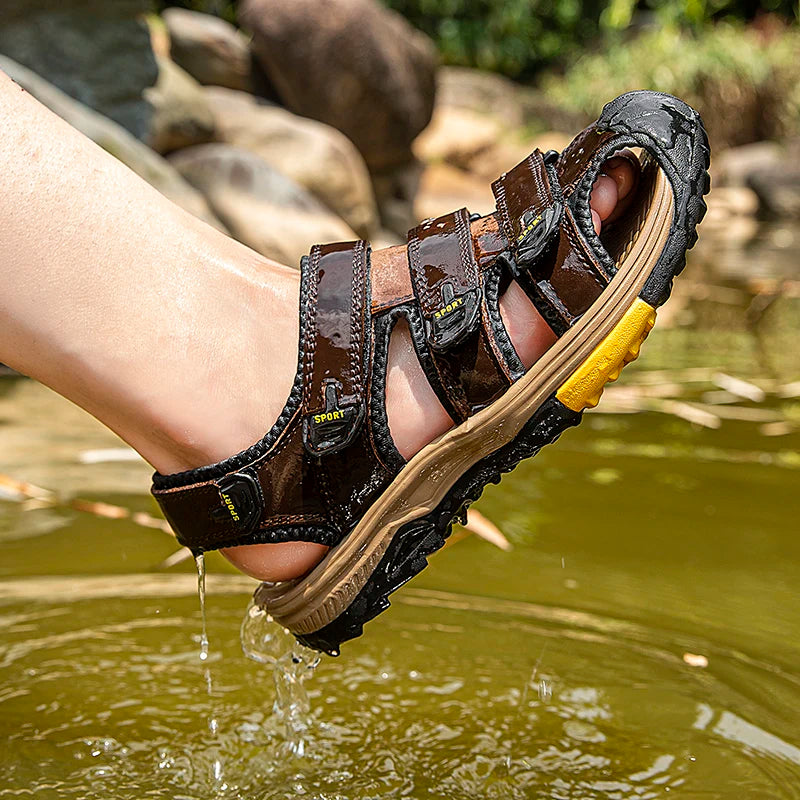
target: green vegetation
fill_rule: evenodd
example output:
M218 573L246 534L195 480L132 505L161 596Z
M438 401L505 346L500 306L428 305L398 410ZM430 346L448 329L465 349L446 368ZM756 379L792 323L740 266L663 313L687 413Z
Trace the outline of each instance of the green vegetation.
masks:
M538 68L570 54L597 35L601 13L605 4L601 2L580 0L386 0L387 5L399 12L413 24L431 36L439 47L444 63L473 67L500 72L511 77L529 76Z
M632 88L650 88L673 93L685 99L700 110L715 141L733 145L766 138L778 138L800 132L800 28L779 26L768 32L724 22L694 32L673 26L649 30L627 40L621 35L610 35L602 49L579 57L561 76L545 76L542 85L548 98L563 108L593 116L597 109L597 98L612 97Z
M697 30L714 21L749 21L759 14L769 12L786 21L796 20L800 12L796 0L768 0L757 5L743 0L613 0L609 3L592 0L383 0L432 37L439 46L444 63L475 67L500 72L514 78L529 78L544 66L569 64L582 48L633 26L651 25Z

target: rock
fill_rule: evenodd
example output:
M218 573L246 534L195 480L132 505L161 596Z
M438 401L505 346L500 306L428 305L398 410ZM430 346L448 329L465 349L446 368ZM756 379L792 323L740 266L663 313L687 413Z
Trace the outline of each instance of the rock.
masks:
M469 167L472 173L489 183L493 182L501 174L510 169L523 160L535 149L545 152L551 149L560 151L566 147L573 137L556 131L549 131L538 134L532 137L520 135L520 131L514 131L497 142L495 146L491 148L470 162Z
M420 161L415 160L393 169L372 175L374 189L382 223L391 232L405 241L407 231L418 222L414 207L421 176L425 167Z
M489 114L501 120L505 127L521 127L525 122L519 96L524 89L507 78L497 74L471 68L444 66L438 71L436 108L459 109L485 115Z
M712 163L713 184L721 186L746 186L751 175L755 172L777 166L786 158L781 146L774 142L768 141L762 141L728 149L715 156Z
M371 171L383 171L411 160L411 143L431 118L435 91L436 51L431 41L397 14L385 8L376 0L329 0L322 6L315 0L241 0L238 13L241 24L253 33L252 47L284 105L294 112L326 123L346 134L360 151Z
M462 169L469 169L471 164L496 146L502 131L500 122L487 115L472 110L442 106L437 106L430 125L421 133L414 143L413 149L418 158L426 162L445 162Z
M252 69L252 58L247 37L232 25L220 18L186 9L173 7L165 10L161 16L169 33L171 45L170 53L173 60L201 84L219 86L237 90L251 92L254 88Z
M702 222L701 231L701 248L709 244L715 253L719 251L721 243L726 247L743 247L756 235L759 224L755 217L759 209L759 199L751 189L741 186L713 186L711 194L707 198L708 210Z
M742 186L723 186L714 188L708 199L708 215L718 214L729 216L753 216L757 214L759 206L759 201L757 196L752 190Z
M203 193L214 211L237 239L270 258L292 265L299 265L299 261L315 243L358 239L354 231L305 189L280 173L261 158L249 151L229 145L220 143L195 146L175 153L169 158L171 162L189 182Z
M417 219L422 219L439 216L465 206L473 213L488 214L495 210L495 202L489 183L446 164L437 164L427 167L422 175L419 192L416 199L415 209Z
M202 87L191 76L172 61L158 56L159 76L155 86L145 89L144 96L153 108L148 142L158 153L165 153L194 144L208 142L213 138L215 130L214 118Z
M121 161L168 198L189 212L224 231L223 226L210 210L204 198L165 160L115 122L82 105L26 68L0 55L0 68L44 105L71 125Z
M223 142L240 147L258 155L275 169L307 189L338 215L361 236L368 238L378 227L377 209L368 173L362 158L349 140L333 128L313 120L301 118L269 102L244 93L222 88L209 87L204 90L215 118L218 138Z
M800 219L800 170L795 163L788 162L751 171L748 176L747 183L758 197L762 212L767 215L781 218Z
M92 0L3 0L0 16L0 52L38 74L70 96L118 123L139 138L145 139L149 132L152 109L143 97L143 90L156 82L158 71L151 47L148 28L141 16L149 9L149 0L115 0L111 3Z

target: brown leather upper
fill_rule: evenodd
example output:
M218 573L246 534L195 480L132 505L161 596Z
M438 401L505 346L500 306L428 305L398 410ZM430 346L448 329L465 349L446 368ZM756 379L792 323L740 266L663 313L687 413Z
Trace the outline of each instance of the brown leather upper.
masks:
M222 464L180 475L155 478L153 492L181 542L197 551L248 543L305 539L331 545L341 540L405 464L388 435L384 402L388 340L395 320L405 317L425 373L448 413L458 424L498 398L524 371L500 319L498 297L512 279L518 280L556 332L561 333L594 301L610 279L609 271L600 263L567 200L589 167L594 148L607 141L609 134L590 129L557 160L536 151L493 184L498 212L472 222L465 208L421 224L408 233L408 246L381 252L379 268L371 265L369 246L363 241L316 246L302 263L300 363L294 390L280 419L261 443Z

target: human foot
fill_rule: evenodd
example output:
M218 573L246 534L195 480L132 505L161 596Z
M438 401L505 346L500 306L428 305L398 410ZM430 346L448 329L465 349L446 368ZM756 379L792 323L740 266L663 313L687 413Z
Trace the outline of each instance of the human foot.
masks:
M408 459L436 437L454 425L453 421L436 397L416 356L407 324L400 322L392 335L389 348L386 399L388 423L392 438L402 456ZM321 560L328 548L322 545L308 542L288 542L275 544L263 544L226 548L221 551L230 562L243 572L257 579L271 581L291 580L306 573ZM500 311L511 340L525 367L529 368L555 340L553 332L536 310L533 304L516 282L511 282L499 301ZM600 235L603 222L624 212L626 203L638 178L638 161L628 152L607 160L593 186L590 202L593 224L596 232ZM380 277L381 259L396 256L378 251L371 254L376 276ZM405 248L400 248L400 257L405 258Z

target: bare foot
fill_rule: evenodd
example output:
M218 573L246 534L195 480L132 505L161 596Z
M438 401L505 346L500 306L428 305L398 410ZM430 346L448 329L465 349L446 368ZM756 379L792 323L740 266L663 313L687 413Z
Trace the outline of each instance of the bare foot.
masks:
M416 356L406 323L398 323L392 335L389 348L386 399L388 422L392 437L400 453L407 459L454 424L452 420L441 405L429 384ZM327 551L326 547L312 543L293 542L278 544L261 544L225 549L221 551L229 561L246 574L262 580L281 581L299 577L315 566ZM555 336L518 284L512 282L500 300L501 316L519 357L527 369L555 342ZM599 234L603 223L625 212L626 202L637 179L635 168L624 156L607 160L593 187L590 203L595 230ZM381 255L379 251L373 254L373 262L379 270Z

